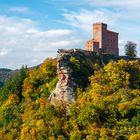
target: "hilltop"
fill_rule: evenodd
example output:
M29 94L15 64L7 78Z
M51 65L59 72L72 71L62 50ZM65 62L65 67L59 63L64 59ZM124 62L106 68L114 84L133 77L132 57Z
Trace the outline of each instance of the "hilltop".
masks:
M0 91L0 139L12 140L16 139L23 140L33 139L37 140L44 139L53 139L57 138L74 140L89 139L89 138L97 140L107 139L120 140L124 139L127 140L135 140L140 138L140 87L140 64L138 60L128 61L107 54L101 55L91 52L80 50L59 50L57 59L46 59L40 66L29 69L26 67L22 67L17 74L12 76L9 81L8 79Z

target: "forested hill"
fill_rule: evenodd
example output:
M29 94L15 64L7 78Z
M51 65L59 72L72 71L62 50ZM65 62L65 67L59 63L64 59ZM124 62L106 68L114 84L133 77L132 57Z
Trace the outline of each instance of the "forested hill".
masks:
M110 59L110 55L102 56L92 53L73 51L67 52L60 52L59 59L47 59L38 67L31 69L27 69L26 67L22 67L19 71L8 80L5 83L3 87L0 91L0 139L9 140L49 140L59 138L69 140L80 140L84 139L103 140L140 140L140 64L138 60L126 61L123 59L119 60L116 58ZM49 97L58 86L64 87L62 89L69 93L74 86L75 101L70 103L63 100L58 101L57 99L62 99L66 94L60 94L61 98L57 98L55 104L51 104ZM75 84L71 87L70 78ZM85 53L90 57L86 57Z
M3 87L5 82L11 77L13 77L21 70L19 69L13 70L5 68L0 68L0 88L2 88ZM28 70L34 69L40 66L42 64L35 66L27 68L30 69ZM22 66L21 69L25 67L27 66Z
M9 77L12 72L12 70L3 68L0 68L0 89L3 85L5 80L9 78Z

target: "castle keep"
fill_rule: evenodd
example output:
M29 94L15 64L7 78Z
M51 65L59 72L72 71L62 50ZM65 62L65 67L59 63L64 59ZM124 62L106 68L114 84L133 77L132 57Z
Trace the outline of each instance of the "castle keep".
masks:
M113 54L117 56L119 55L118 42L118 33L116 32L112 32L114 31L107 30L107 24L101 23L96 23L94 24L93 25L93 39L92 39L88 41L87 40L86 46L86 50L91 51L93 51L99 53L106 53Z

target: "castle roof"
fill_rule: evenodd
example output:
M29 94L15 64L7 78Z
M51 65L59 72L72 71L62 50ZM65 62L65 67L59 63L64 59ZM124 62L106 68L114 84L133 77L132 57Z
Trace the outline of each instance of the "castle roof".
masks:
M119 33L109 30L106 31L108 32L116 34L120 34Z

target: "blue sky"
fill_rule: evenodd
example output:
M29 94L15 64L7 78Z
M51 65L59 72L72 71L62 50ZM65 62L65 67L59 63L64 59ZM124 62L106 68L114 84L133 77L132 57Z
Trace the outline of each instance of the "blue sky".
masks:
M96 22L104 22L108 24L108 29L115 30L113 31L119 32L119 43L120 55L124 55L124 45L127 40L136 42L138 44L137 49L139 58L140 56L140 39L139 41L140 33L140 13L139 15L140 7L140 0L12 0L0 0L0 67L15 69L19 68L23 65L33 66L39 64L44 61L48 57L55 57L59 48L67 49L74 48L79 48L84 49L86 40L92 38L92 24Z

